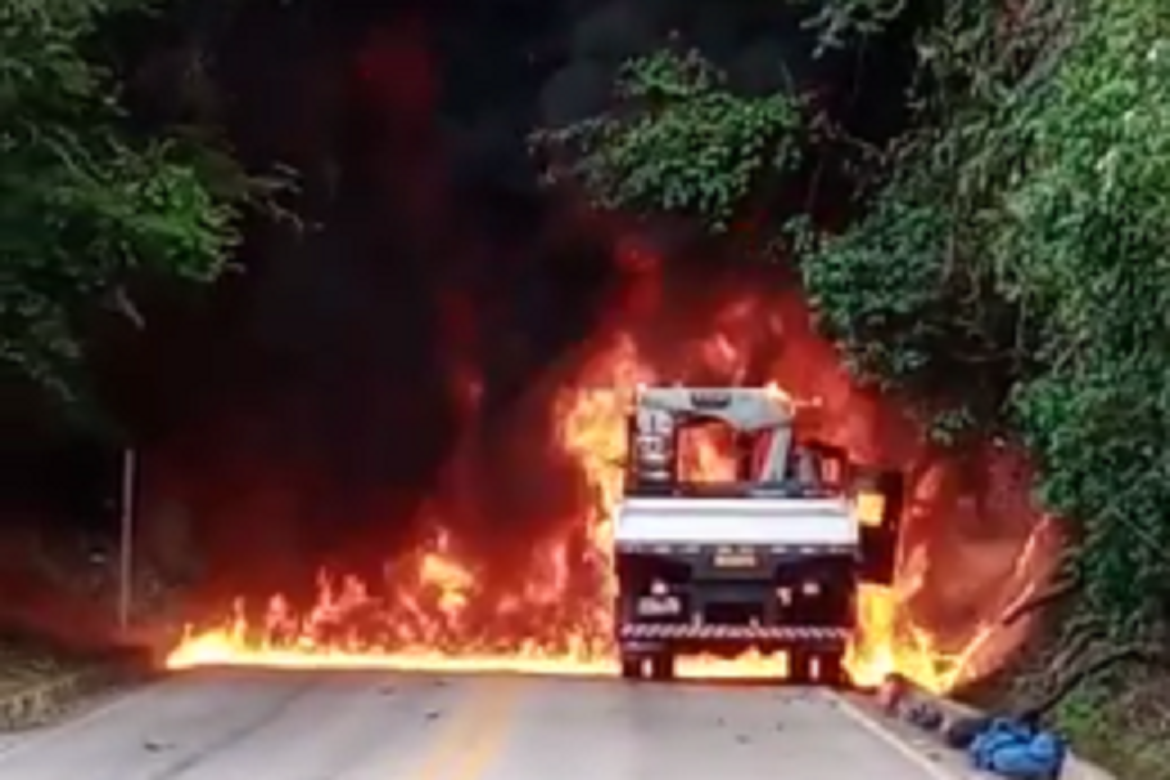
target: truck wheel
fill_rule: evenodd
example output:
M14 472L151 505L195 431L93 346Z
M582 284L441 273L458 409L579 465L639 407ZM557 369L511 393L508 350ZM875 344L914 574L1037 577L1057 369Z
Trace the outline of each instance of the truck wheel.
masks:
M848 681L845 673L843 653L838 652L820 654L817 658L817 684L833 687L841 687Z
M655 654L651 659L651 678L657 681L669 681L675 678L675 658L673 654L667 653Z
M621 655L621 675L623 679L632 680L638 680L642 678L643 666L643 658L639 656Z
M809 652L802 650L793 650L788 652L788 681L795 685L809 685L812 681L812 656Z

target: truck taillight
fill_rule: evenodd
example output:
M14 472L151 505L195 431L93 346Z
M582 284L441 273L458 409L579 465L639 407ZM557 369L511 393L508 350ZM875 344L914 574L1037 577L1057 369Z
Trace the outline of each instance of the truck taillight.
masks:
M883 525L885 509L885 498L882 494L874 492L864 492L857 495L854 507L855 516L861 525L872 527L878 527Z

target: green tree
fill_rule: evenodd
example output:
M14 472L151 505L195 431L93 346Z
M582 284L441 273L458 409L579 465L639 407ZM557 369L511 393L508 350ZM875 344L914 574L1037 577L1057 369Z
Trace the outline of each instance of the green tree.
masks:
M570 126L536 132L532 139L548 160L547 183L579 182L599 207L641 213L666 213L701 219L709 228L722 233L744 210L760 187L793 169L800 160L797 131L802 117L795 96L787 91L756 97L735 94L726 88L724 75L696 51L681 52L665 49L627 63L616 82L614 110Z
M910 103L912 121L903 134L869 156L857 182L859 207L844 229L827 233L809 216L771 228L795 247L801 278L821 329L838 343L857 377L910 398L944 440L1007 434L1026 441L1041 467L1038 495L1047 507L1077 522L1072 574L1081 585L1079 607L1105 636L1135 640L1163 630L1170 614L1170 265L1167 259L1170 199L1170 7L1152 0L1088 0L993 4L972 0L936 6L931 17L901 4L867 0L839 0L819 7L814 23L824 26L827 45L848 45L851 36L868 36L898 14L916 13L918 70ZM592 143L560 168L604 207L631 209L647 214L677 211L678 204L718 228L778 172L762 166L750 183L698 153L691 139L715 137L707 124L681 109L671 112L619 100L614 111L559 133L584 133ZM804 130L823 125L824 117L785 117L763 148L779 143L789 161L825 142ZM743 126L751 112L743 101L708 80L700 84L704 99L725 107L725 126ZM760 148L729 132L722 142L743 144L718 159L759 159ZM669 55L655 55L632 63L626 74L646 70ZM704 199L705 186L720 196Z
M911 99L913 124L873 160L868 174L880 185L865 193L863 210L839 234L820 233L806 224L796 224L802 279L823 331L841 345L858 378L907 395L939 441L958 441L971 434L1003 433L1010 424L1007 402L1017 379L1031 370L1038 337L1035 318L1004 285L995 250L1004 223L1003 194L1018 175L1028 151L1027 123L1038 70L1047 66L1059 20L1040 10L1046 1L1037 3L1033 15L1006 34L993 7L981 2L951 3L939 16L924 23L918 35L919 69ZM847 12L859 0L841 0Z
M239 235L237 228L242 206L256 194L225 149L188 141L181 133L147 134L133 128L122 101L120 82L109 60L103 56L106 33L124 18L152 11L147 0L0 0L0 359L6 375L32 379L61 394L70 395L84 352L86 318L102 304L137 317L128 286L137 279L176 279L204 284L218 278Z
M1170 309L1170 268L1167 239L1170 221L1170 7L1143 0L1083 3L1075 38L1026 121L1032 148L1025 173L1004 195L1006 219L998 248L1006 288L1044 317L1043 370L1019 385L1015 404L1024 433L1045 466L1043 497L1051 507L1083 522L1083 555L1078 559L1091 605L1113 631L1131 635L1163 622L1170 611Z

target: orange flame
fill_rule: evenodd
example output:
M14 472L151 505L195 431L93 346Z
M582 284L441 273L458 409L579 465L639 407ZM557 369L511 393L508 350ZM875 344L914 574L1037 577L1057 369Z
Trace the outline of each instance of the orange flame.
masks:
M512 583L491 582L443 522L424 522L434 535L411 554L388 565L377 588L354 577L320 578L317 604L300 614L282 597L273 597L263 615L249 615L241 601L229 618L207 631L192 630L167 659L171 669L213 664L280 666L410 668L457 670L488 669L563 674L609 674L617 670L610 638L613 596L611 511L620 497L624 451L624 417L632 390L639 384L713 375L730 384L747 379L747 347L762 336L751 323L764 321L763 337L772 339L795 326L774 312L764 320L759 303L739 301L720 310L715 334L703 337L691 352L700 363L677 371L658 370L629 332L619 332L605 348L593 352L574 381L560 388L550 404L557 451L580 467L585 495L576 514L555 533L534 543L522 566L515 567ZM903 543L898 579L892 588L864 586L859 597L859 631L846 659L853 682L869 686L896 670L931 690L943 691L995 668L1021 637L998 626L998 616L1012 600L1023 598L1048 576L1057 540L1053 522L1033 523L1015 556L996 556L1008 565L985 578L999 586L994 596L979 598L985 609L966 620L960 640L930 630L913 619L911 603L932 587L926 546ZM751 653L731 661L684 659L679 672L685 676L752 676L784 672L784 659ZM727 445L716 430L694 432L684 470L692 476L714 476L727 466ZM928 479L916 485L920 504L938 490ZM835 385L828 407L855 402ZM807 359L797 360L805 377Z

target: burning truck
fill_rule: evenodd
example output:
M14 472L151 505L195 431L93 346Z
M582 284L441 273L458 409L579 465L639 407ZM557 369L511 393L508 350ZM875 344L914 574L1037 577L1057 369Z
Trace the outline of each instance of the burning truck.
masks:
M717 316L698 316L688 307L685 322L701 331L699 340L651 321L635 333L622 328L590 344L577 360L533 394L520 419L548 421L546 434L515 434L515 478L531 496L532 468L544 468L539 497L557 496L523 540L502 551L475 536L516 506L494 502L478 448L468 447L448 466L448 476L414 518L385 516L386 524L409 521L417 531L408 545L387 545L385 564L375 576L326 567L308 595L235 588L234 602L214 601L165 661L173 670L203 665L454 670L597 676L651 674L706 679L804 676L823 684L840 675L841 649L850 682L869 687L894 671L933 691L947 691L996 669L1027 634L1027 619L1006 627L999 616L1042 586L1059 560L1060 527L1032 509L1013 451L990 451L979 458L983 482L963 488L959 460L925 449L909 422L853 391L831 347L810 335L807 311L795 299L721 298ZM221 569L267 554L263 536L238 530L291 521L310 481L284 468L253 469L249 460L204 457L198 478L188 457L174 471L184 484L213 487L203 504L205 545L222 550ZM747 386L751 363L799 397L824 403L798 402L775 386ZM751 340L759 322L767 323L767 341L785 349L756 355ZM896 474L871 473L856 463L893 464ZM553 463L574 479L571 486L553 476ZM372 500L366 511L384 515L383 503Z
M627 423L628 444L622 496L615 510L614 540L617 587L614 617L623 677L672 679L677 656L699 654L735 657L750 649L787 655L790 681L833 685L845 681L844 660L859 624L858 601L860 583L890 585L893 580L904 487L901 473L868 471L849 461L845 451L815 439L815 405L797 403L778 388L696 388L676 387L638 387ZM681 467L682 435L690 429L714 425L727 426L734 442L734 479L718 482L689 480Z

